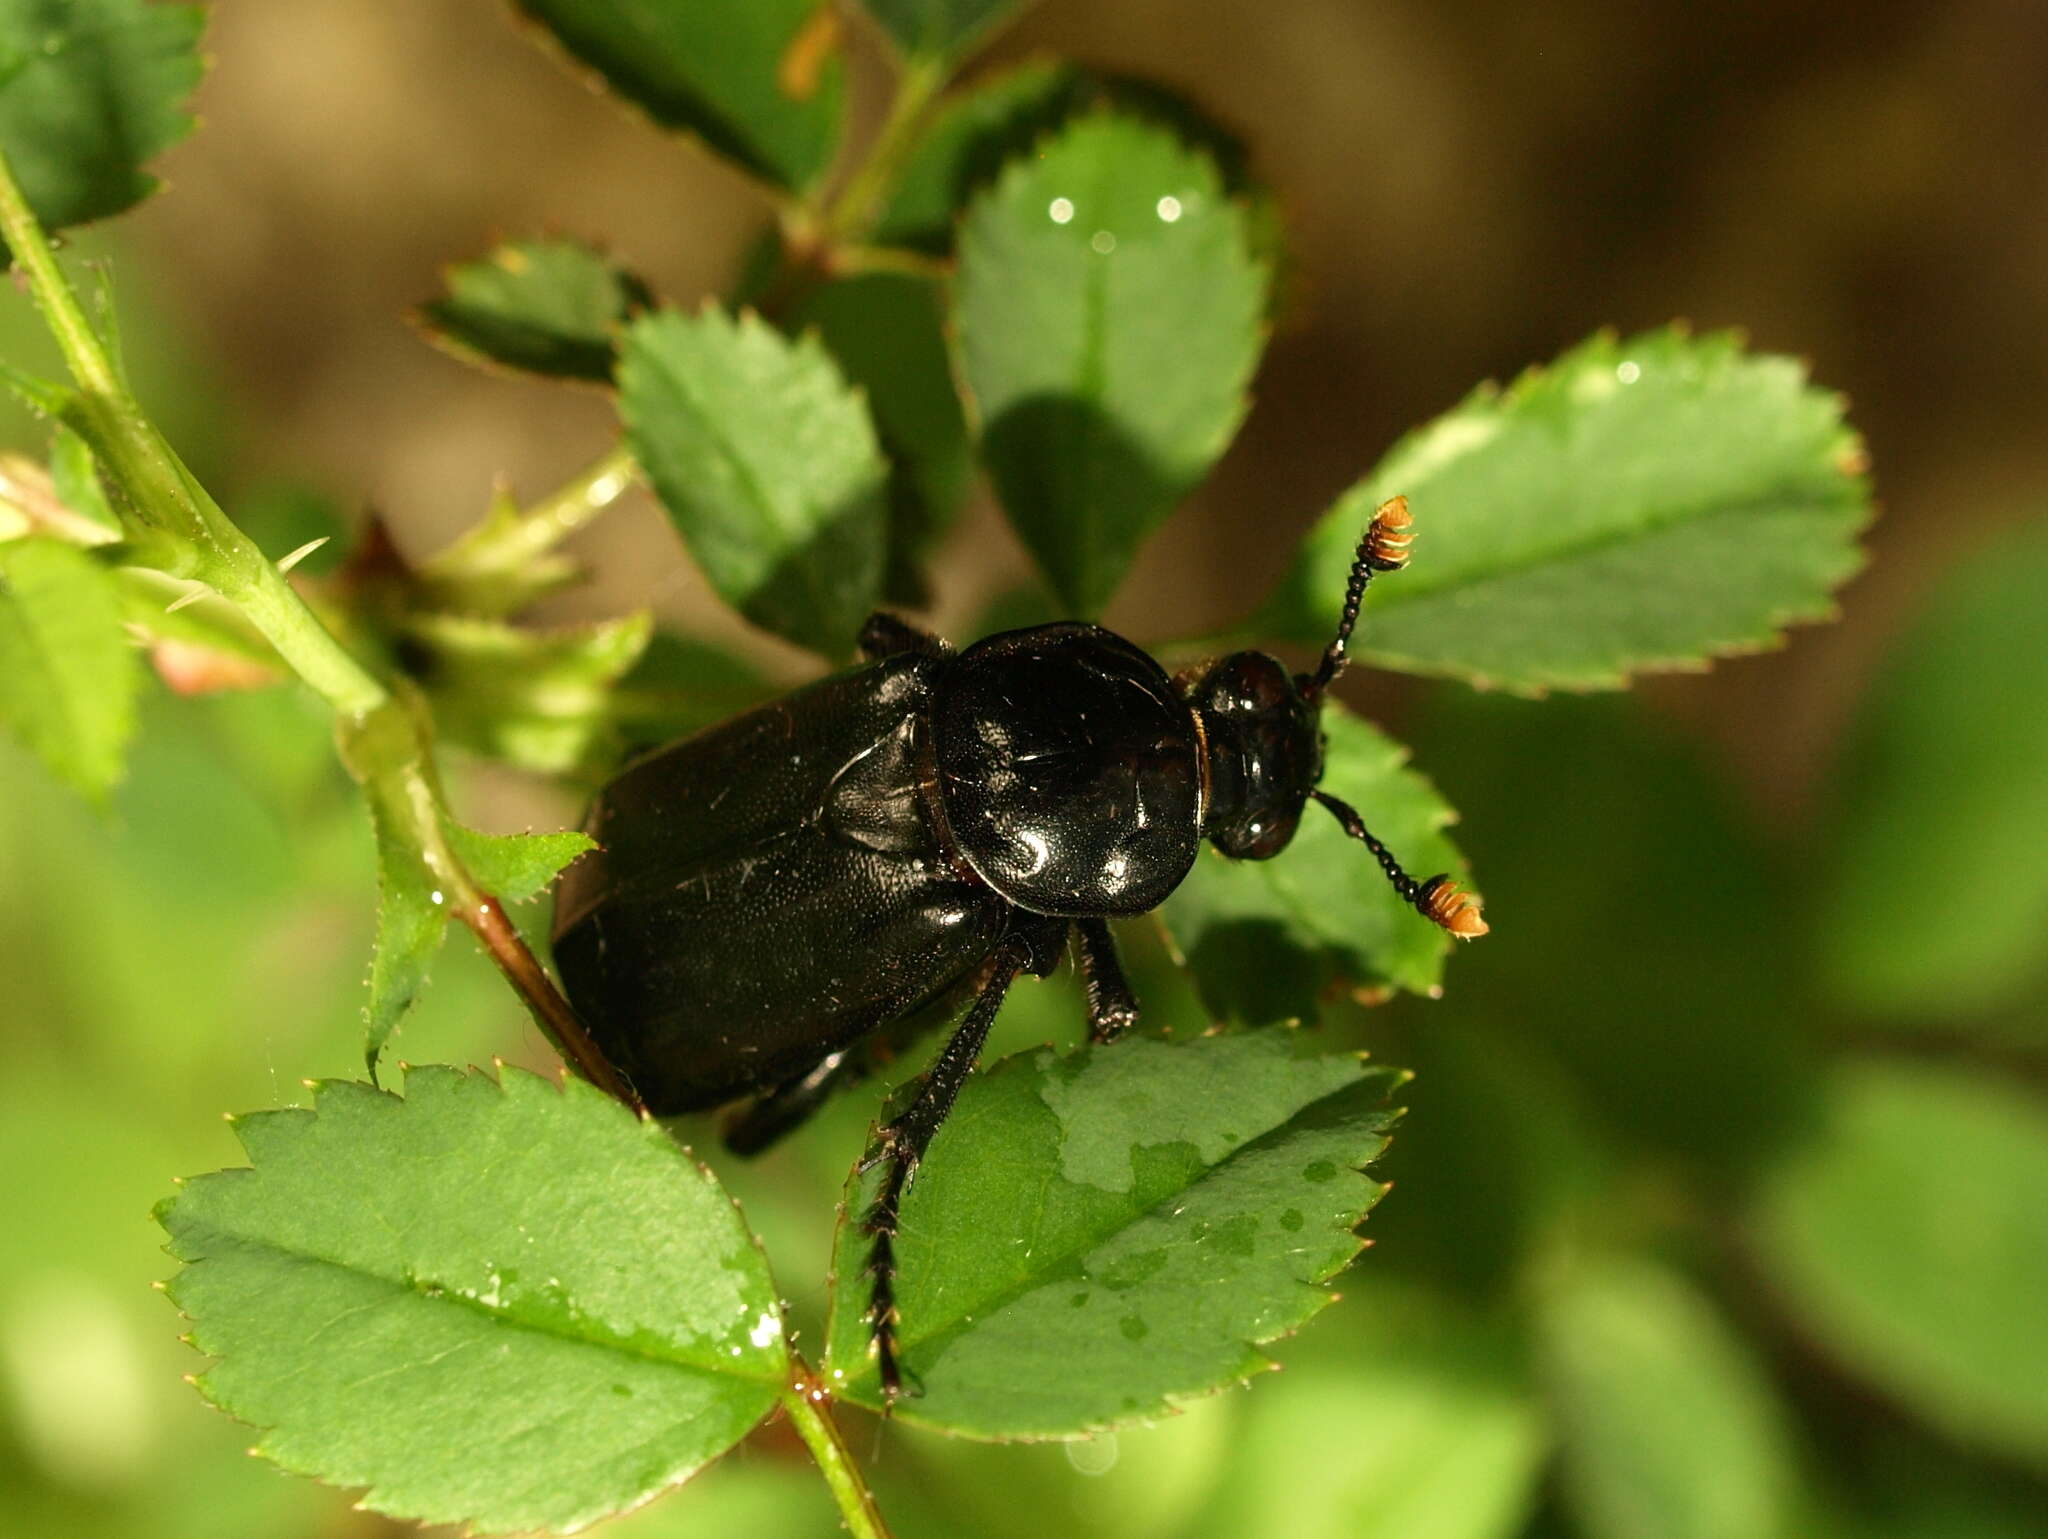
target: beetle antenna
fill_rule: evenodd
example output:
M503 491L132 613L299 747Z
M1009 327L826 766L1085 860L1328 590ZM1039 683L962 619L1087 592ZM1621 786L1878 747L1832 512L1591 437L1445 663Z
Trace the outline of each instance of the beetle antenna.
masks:
M1356 811L1343 801L1317 788L1309 794L1332 813L1350 836L1362 842L1374 856L1398 895L1423 915L1459 939L1470 939L1488 933L1479 898L1462 890L1449 874L1439 874L1419 883L1410 877L1383 844L1366 829Z
M1305 680L1302 694L1312 703L1317 701L1347 665L1347 644L1358 620L1365 593L1375 573L1398 570L1407 564L1411 520L1405 496L1395 496L1379 505L1358 546L1348 578L1344 605L1337 633L1324 652L1316 672Z

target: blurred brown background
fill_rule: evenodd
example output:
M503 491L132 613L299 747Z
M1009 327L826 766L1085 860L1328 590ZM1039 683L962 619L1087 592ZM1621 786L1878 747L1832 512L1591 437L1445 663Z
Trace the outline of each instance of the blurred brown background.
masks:
M1767 805L1796 805L1891 619L1945 552L2048 501L2048 260L2048 9L2033 0L1955 0L1949 4L1433 5L1417 0L1048 0L992 50L987 65L1046 49L1187 90L1245 136L1290 218L1297 298L1268 354L1250 424L1211 485L1150 545L1110 619L1141 636L1190 632L1243 612L1280 568L1288 541L1404 428L1602 326L1742 325L1759 346L1806 356L1820 380L1845 392L1870 443L1882 507L1872 570L1847 593L1845 626L1801 634L1787 654L1659 688L1660 704L1713 725ZM217 446L217 484L289 475L386 513L412 549L428 549L476 514L494 475L536 494L602 447L610 418L601 396L482 376L426 347L401 317L434 288L440 264L479 253L494 234L554 228L607 240L675 301L724 287L766 209L738 175L622 113L562 68L493 0L226 0L215 9L200 131L165 162L172 190L125 223L123 284L142 287L220 384L231 439ZM606 609L652 600L687 625L731 632L644 501L588 537ZM985 505L957 534L941 567L941 623L956 624L1025 562Z

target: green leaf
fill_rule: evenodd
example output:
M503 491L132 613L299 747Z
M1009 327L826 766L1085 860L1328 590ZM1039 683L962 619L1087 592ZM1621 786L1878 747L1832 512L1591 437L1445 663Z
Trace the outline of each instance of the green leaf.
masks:
M1592 1539L1768 1539L1788 1533L1796 1482L1788 1459L1789 1426L1759 1363L1714 1306L1681 1276L1646 1258L1576 1258L1546 1280L1539 1302L1539 1333L1562 1443L1566 1494L1582 1531Z
M879 244L908 247L943 256L952 249L956 217L971 195L994 180L1005 163L1072 116L1084 77L1064 62L1036 60L982 78L941 100L905 161L873 236Z
M1159 910L1168 935L1193 972L1204 1000L1219 1017L1257 1023L1316 1017L1317 1000L1336 978L1376 991L1397 989L1434 994L1440 983L1448 937L1398 897L1370 853L1318 805L1309 804L1291 844L1269 861L1234 861L1205 846L1192 872ZM1326 740L1323 788L1356 808L1364 822L1417 880L1464 870L1464 861L1442 831L1456 817L1425 778L1406 767L1407 749L1331 700L1322 714Z
M1266 273L1250 250L1246 218L1226 194L1212 163L1159 128L1102 113L1077 120L1030 159L1017 162L969 210L960 233L955 315L963 374L979 412L983 455L1009 517L1064 601L1077 613L1095 613L1113 590L1141 542L1203 476L1236 432L1263 337Z
M1040 140L1083 114L1109 107L1172 132L1186 147L1205 153L1215 165L1226 193L1251 203L1256 252L1269 259L1277 254L1277 219L1264 209L1270 198L1254 181L1245 144L1179 92L1139 78L1081 70L1066 62L1036 60L980 77L941 101L904 164L873 236L880 244L904 246L943 256L952 251L956 219L974 195L994 180L1010 160L1029 155Z
M182 104L203 73L197 46L204 18L200 7L129 0L0 0L0 145L43 227L54 230L119 213L146 197L157 184L141 165L188 133L193 120Z
M200 1350L218 1360L197 1381L211 1403L263 1430L257 1451L287 1469L365 1491L364 1506L394 1516L500 1531L583 1526L677 1484L742 1437L773 1405L789 1368L774 1283L738 1212L714 1179L660 1132L574 1078L560 1087L511 1068L501 1078L437 1067L410 1072L404 1099L351 1081L320 1084L314 1108L258 1112L235 1123L254 1168L198 1176L158 1210L183 1269L169 1289Z
M1948 575L1900 641L1865 704L1843 769L1839 851L1816 916L1823 983L1842 1008L1913 1026L1979 1014L2021 1001L2048 964L2048 863L2021 854L2048 847L2048 717L2038 708L2048 689L2048 532L2030 526L1995 539Z
M69 386L25 371L0 358L0 382L17 401L38 416L60 420L76 405L77 393ZM7 254L0 246L0 266L4 266Z
M1349 1055L1300 1058L1291 1032L1276 1030L1168 1043L1143 1037L1061 1058L1049 1049L1014 1056L971 1079L916 1174L902 1205L897 1294L903 1362L924 1393L897 1406L897 1417L980 1438L1070 1437L1169 1408L1270 1366L1256 1347L1298 1327L1331 1300L1322 1285L1359 1251L1353 1230L1383 1189L1357 1170L1383 1151L1394 1115L1383 1106L1391 1072L1366 1069ZM841 1398L878 1405L876 1371L868 1350L867 1238L851 1219L841 1223L825 1378ZM864 1214L883 1175L880 1166L849 1181L845 1212Z
M544 892L563 868L596 845L587 834L573 830L505 835L485 834L451 822L445 830L449 844L479 887L505 903L523 902Z
M1548 1437L1512 1332L1499 1323L1454 1312L1416 1290L1347 1283L1344 1310L1283 1361L1284 1372L1256 1384L1223 1466L1223 1488L1192 1532L1204 1539L1506 1539L1520 1532L1535 1502ZM1348 1341L1340 1326L1363 1320Z
M1030 0L864 0L867 9L906 56L953 61L985 41L990 32L1028 4Z
M838 280L813 289L794 311L792 330L814 327L851 382L866 394L881 444L890 460L886 591L891 600L921 608L927 597L919 565L957 516L973 475L973 464L965 417L953 380L943 331L944 313L936 282L902 274L879 273Z
M49 465L52 487L60 502L114 539L119 539L124 531L100 480L92 452L82 437L60 422L54 428Z
M1633 671L1695 667L1715 656L1774 646L1786 625L1832 616L1831 592L1862 564L1855 536L1870 517L1860 444L1842 420L1840 399L1810 386L1796 361L1747 353L1726 333L1695 339L1670 328L1621 340L1601 334L1502 391L1484 386L1451 412L1405 438L1325 515L1259 620L1260 629L1308 643L1326 640L1357 542L1381 499L1405 493L1416 519L1413 566L1373 587L1353 652L1383 666L1524 692L1618 686Z
M527 629L492 620L447 614L418 615L407 622L406 635L418 650L416 671L432 705L436 723L450 741L540 774L564 774L610 758L612 745L611 687L633 667L651 636L651 620L645 612L608 621L546 630Z
M1782 1160L1760 1196L1753 1225L1759 1252L1778 1290L1808 1332L1846 1366L1953 1436L2048 1468L2048 1225L2043 1224L2041 1196L2048 1188L2048 1109L2036 1095L1967 1069L1867 1058L1837 1065L1827 1087L1821 1126L1808 1146Z
M451 906L460 899L440 853L429 845L445 845L479 890L510 904L542 891L560 869L592 845L580 832L491 836L468 830L445 814L423 777L371 778L365 787L376 843L380 898L365 1020L365 1062L374 1080L383 1048L425 988L428 971L443 942Z
M424 990L430 967L445 938L448 895L429 874L428 858L410 808L393 805L372 789L368 797L377 857L379 901L365 1018L365 1062L373 1079L384 1047Z
M139 675L123 626L121 596L114 575L81 550L52 538L32 537L0 543L0 718L52 771L94 801L103 801L122 773L125 748L132 732Z
M540 375L609 382L612 378L617 330L634 314L652 305L646 285L591 247L565 238L505 242L479 261L452 266L444 272L445 295L423 306L419 316L428 336L458 356Z
M696 0L687 6L644 0L516 0L522 10L549 29L571 56L598 72L613 91L636 105L660 126L695 134L715 151L768 182L797 191L810 186L828 169L838 140L844 82L835 17L823 0Z
M709 308L692 317L664 311L641 318L628 331L619 373L620 407L631 446L667 512L714 588L752 621L826 655L843 656L881 593L887 467L865 407L814 337L787 341L749 312L736 319Z

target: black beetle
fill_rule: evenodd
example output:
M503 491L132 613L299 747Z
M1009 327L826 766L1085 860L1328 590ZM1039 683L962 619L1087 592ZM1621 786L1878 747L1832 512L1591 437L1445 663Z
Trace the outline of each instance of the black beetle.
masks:
M1403 899L1456 936L1484 933L1476 902L1443 875L1415 883L1347 805L1321 791L1320 699L1339 671L1371 576L1406 564L1409 516L1399 497L1379 508L1357 551L1337 632L1314 675L1293 676L1267 654L1244 650L1173 678L1133 643L1089 623L1052 624L990 636L962 652L883 613L871 617L859 639L868 661L633 762L600 793L586 825L599 846L562 875L555 890L554 952L567 993L600 1049L659 1116L752 1099L726 1127L727 1146L744 1155L766 1147L862 1070L879 1030L961 982L974 981L975 999L903 1113L879 1131L886 1178L863 1224L873 1241L871 1319L884 1395L902 1393L893 1333L893 1241L902 1191L974 1064L1007 989L1020 971L1049 974L1073 934L1094 1041L1109 1041L1137 1019L1106 920L1154 909L1187 875L1205 837L1232 858L1267 859L1286 846L1312 797L1370 849Z

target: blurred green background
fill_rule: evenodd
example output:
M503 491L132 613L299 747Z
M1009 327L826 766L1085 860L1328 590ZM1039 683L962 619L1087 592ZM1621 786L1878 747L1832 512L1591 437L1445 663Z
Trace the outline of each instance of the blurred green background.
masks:
M1454 806L1496 934L1455 957L1443 1001L1334 1008L1322 1031L1420 1071L1346 1301L1278 1351L1287 1368L1161 1426L1065 1447L981 1448L846 1418L902 1535L1292 1536L1972 1539L2048 1532L2048 600L2048 153L2048 28L2026 0L1848 6L1643 7L1049 0L993 50L991 65L1046 49L1183 88L1246 135L1288 218L1295 268L1250 421L1216 477L1148 548L1108 619L1141 639L1208 630L1250 609L1312 518L1404 428L1601 325L1736 324L1849 393L1886 509L1838 627L1796 633L1788 650L1609 698L1517 703L1360 674L1347 696L1407 740ZM100 818L0 742L0 1125L11 1217L0 1253L0 1530L19 1535L374 1535L392 1526L240 1455L248 1438L178 1382L198 1364L148 1284L171 1270L147 1211L174 1177L240 1160L219 1113L295 1100L302 1077L356 1072L374 876L368 833L315 706L283 693L149 704L129 784ZM171 191L85 244L114 255L140 393L227 504L288 517L293 486L381 512L416 554L476 517L495 475L539 493L604 446L604 400L475 374L421 345L400 316L492 236L551 226L603 238L678 299L727 287L763 213L735 175L613 111L477 0L226 0L211 22L201 132L165 160ZM864 1093L733 1181L814 1341L834 1193L875 1101ZM827 1535L837 1520L794 1439L777 1425L616 1533ZM785 680L806 664L717 610L648 503L611 516L578 547L598 576L579 613L653 603L666 623L728 641ZM397 1044L406 1059L549 1061L510 995L458 944ZM936 622L957 631L1028 572L1014 539L982 505L940 555ZM491 827L560 826L577 812L557 791L470 766L456 800ZM1069 984L1019 990L997 1048L1075 1035ZM1194 1027L1195 1009L1139 926L1137 973L1153 1018ZM21 299L0 306L0 350L38 355ZM39 450L40 432L9 418L7 445Z

